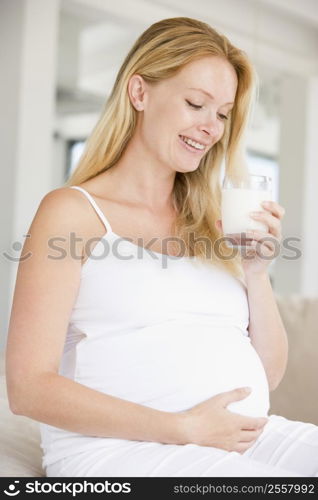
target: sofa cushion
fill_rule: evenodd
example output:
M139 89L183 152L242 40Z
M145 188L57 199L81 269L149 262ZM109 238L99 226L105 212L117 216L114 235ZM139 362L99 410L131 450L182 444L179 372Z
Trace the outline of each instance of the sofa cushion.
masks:
M271 401L270 414L278 414L290 419L313 423L318 425L318 400L317 395L318 373L318 299L302 297L296 294L287 297L276 296L277 302L282 319L286 329L289 343L289 350L288 363L284 376L277 389L271 393Z
M42 466L42 450L40 446L40 438L39 423L27 417L13 414L9 407L7 396L5 377L3 373L4 367L2 358L2 373L0 376L0 440L0 477L38 477L45 476Z

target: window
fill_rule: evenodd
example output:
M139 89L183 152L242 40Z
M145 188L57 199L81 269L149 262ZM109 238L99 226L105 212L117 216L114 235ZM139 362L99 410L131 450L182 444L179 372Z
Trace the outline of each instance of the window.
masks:
M73 141L73 140L68 142L67 149L67 155L66 176L67 180L74 171L83 152L85 145L85 140L77 140Z
M273 200L278 202L279 192L279 167L277 161L273 158L266 157L252 152L247 152L247 160L250 174L260 175L264 175L268 176L272 178L273 194Z

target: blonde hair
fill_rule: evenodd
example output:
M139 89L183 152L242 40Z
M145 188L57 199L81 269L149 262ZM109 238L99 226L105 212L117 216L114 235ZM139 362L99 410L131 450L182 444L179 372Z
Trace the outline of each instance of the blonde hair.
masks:
M223 257L212 254L211 258L207 258L204 240L214 244L222 236L215 226L216 220L221 218L221 193L220 178L222 162L224 159L226 176L242 179L247 173L244 150L244 138L256 88L256 76L253 67L245 53L231 44L229 40L206 23L188 17L177 17L162 20L151 25L136 41L127 55L119 70L111 93L105 104L102 114L86 143L85 149L74 172L64 186L78 185L94 177L112 167L120 158L134 132L137 120L137 113L130 100L127 89L130 77L136 73L142 76L147 83L155 83L175 75L186 64L205 56L218 56L226 59L236 71L238 83L234 106L222 137L206 154L195 171L183 173L176 172L173 194L173 202L177 210L175 225L175 235L184 241L188 255L195 255L221 266L235 276L243 278L239 253L235 257L227 258L233 251L222 241L218 248ZM191 233L197 235L200 241L188 241Z

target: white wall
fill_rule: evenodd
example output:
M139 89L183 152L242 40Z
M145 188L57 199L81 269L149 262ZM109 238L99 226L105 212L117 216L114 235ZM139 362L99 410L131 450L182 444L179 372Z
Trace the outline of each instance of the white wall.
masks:
M14 225L15 182L16 176L15 168L18 145L17 131L19 122L19 95L21 68L21 50L23 39L22 30L24 13L21 5L17 5L17 2L1 2L0 31L0 66L2 70L2 78L0 78L0 139L1 161L1 185L0 208L1 240L1 255L0 264L2 289L0 302L1 332L0 339L4 342L7 324L8 312L10 304L9 290L11 267L9 261L3 256L3 252L10 250L11 244L12 229Z
M41 199L52 187L52 134L54 113L59 0L2 0L0 23L1 49L6 52L1 54L1 71L7 78L0 78L1 113L0 118L1 128L3 132L0 136L4 175L4 181L1 198L1 217L8 216L2 225L2 246L9 258L2 254L1 267L4 272L5 291L1 306L4 332L1 336L2 348L5 341L9 317L8 306L11 302L18 264L17 259L20 255L25 236Z
M318 151L317 144L318 116L318 91L317 78L301 78L297 76L286 76L282 83L282 88L280 108L281 127L279 160L280 168L280 203L287 209L283 224L283 233L285 238L293 237L299 240L292 243L302 254L296 259L290 260L279 258L276 263L275 280L277 288L280 293L300 293L305 296L312 297L318 296L318 225L315 220L318 209L318 199L317 195L318 181ZM289 257L294 252L287 252Z

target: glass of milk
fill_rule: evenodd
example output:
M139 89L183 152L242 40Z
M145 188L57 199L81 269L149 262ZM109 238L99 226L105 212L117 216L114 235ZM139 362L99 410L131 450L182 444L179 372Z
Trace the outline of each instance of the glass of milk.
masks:
M223 231L224 235L228 235L237 236L252 230L256 230L265 232L269 231L267 225L250 217L250 212L255 211L265 211L261 204L263 201L272 200L272 179L268 176L249 174L245 180L235 180L225 176L222 188L222 202L221 206Z

